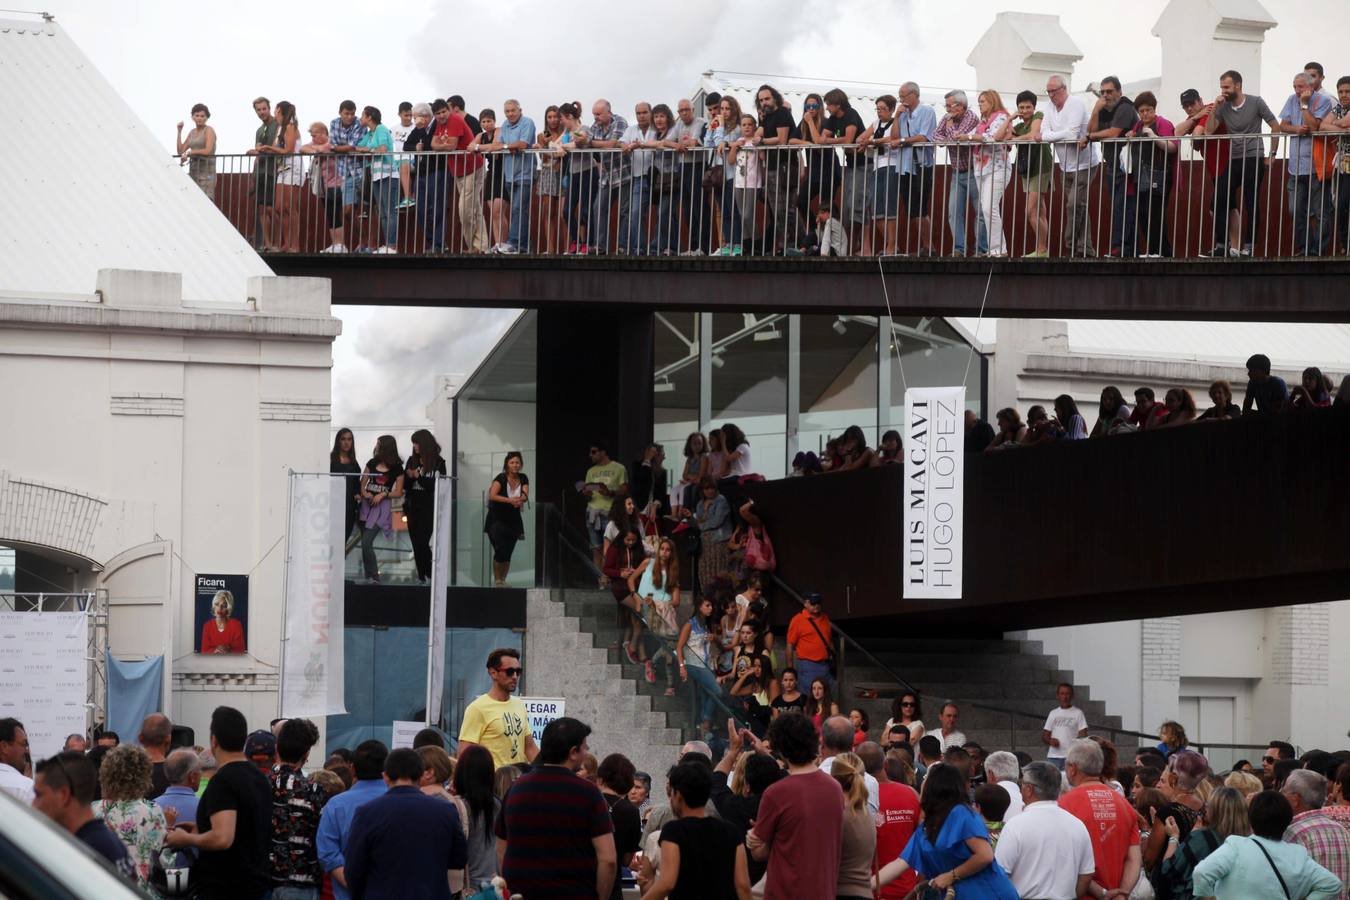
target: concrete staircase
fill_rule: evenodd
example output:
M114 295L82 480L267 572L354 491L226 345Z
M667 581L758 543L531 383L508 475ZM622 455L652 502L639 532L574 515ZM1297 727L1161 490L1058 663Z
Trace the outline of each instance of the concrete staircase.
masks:
M556 592L545 589L527 590L527 625L525 645L525 683L521 693L526 696L566 698L566 714L588 723L594 731L588 743L598 759L614 751L628 756L639 769L654 776L653 791L663 790L665 772L676 761L681 744L693 734L689 700L685 697L663 697L664 681L652 686L645 681L642 667L629 664L621 650L608 648L618 637L612 595L607 591L567 590L565 602L558 599Z
M1034 758L1043 758L1046 748L1040 740L1045 717L1057 704L1055 693L1058 682L1074 683L1072 671L1059 669L1056 656L1044 654L1039 641L878 637L859 641L884 664L916 687L921 693L923 720L928 731L937 731L942 704L949 699L960 705L958 728L988 752L996 750L1024 751ZM854 647L844 651L843 689L837 699L842 714L857 706L867 712L871 723L870 738L879 740L893 700L902 690L885 670L874 665ZM1103 701L1092 700L1088 685L1075 685L1076 702L1092 724L1120 728L1120 717L1107 715ZM1021 716L973 707L974 702L1025 713ZM865 700L858 696L859 689L877 690L879 699ZM1119 747L1123 756L1133 753L1133 743L1125 747ZM1110 739L1110 732L1093 730Z

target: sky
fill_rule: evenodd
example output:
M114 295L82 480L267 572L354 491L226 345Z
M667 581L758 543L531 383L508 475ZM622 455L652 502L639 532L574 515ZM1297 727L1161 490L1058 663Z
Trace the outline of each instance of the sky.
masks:
M175 127L198 101L210 106L221 153L242 152L252 146L254 96L291 100L303 122L332 119L342 98L394 112L398 103L462 94L471 113L514 97L537 122L548 104L605 97L623 112L639 100L672 102L691 93L705 69L818 78L825 89L834 80L977 88L967 55L1000 10L1056 14L1085 56L1076 69L1080 83L1112 72L1127 82L1158 75L1161 53L1149 31L1166 4L1161 0L1119 4L1068 4L1046 0L967 0L956 9L928 0L697 0L616 8L607 0L570 0L561 4L519 0L403 0L392 6L374 6L365 0L325 0L320 5L239 0L222 6L151 0L54 0L49 10L171 152ZM437 375L471 372L517 313L499 310L336 307L345 331L334 345L333 422L368 429L422 427ZM1267 33L1262 64L1268 81L1273 73L1297 71L1309 57L1327 63L1329 83L1349 67L1342 29L1318 26L1342 20L1344 0L1265 0L1264 6L1281 25ZM1177 0L1243 8L1255 0Z

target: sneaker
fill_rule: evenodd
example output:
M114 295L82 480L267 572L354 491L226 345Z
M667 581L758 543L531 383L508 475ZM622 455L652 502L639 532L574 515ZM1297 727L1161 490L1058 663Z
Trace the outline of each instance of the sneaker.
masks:
M1248 258L1252 257L1253 253L1253 248L1251 244L1244 244L1240 251L1241 257Z
M403 209L414 207L416 206L416 201L411 198L405 198L399 203L398 208Z
M502 252L502 247L506 245L500 243L492 245L487 252L491 254L497 254Z
M578 244L575 242L570 242L567 251L567 255L574 255L578 253ZM584 250L580 252L584 252Z
M640 665L641 662L628 644L624 644L623 649L624 654L629 662L635 665Z
M514 245L507 243L499 246L498 252L505 255L516 255L521 251Z
M679 256L686 257L701 257L706 254L700 249L694 249L681 252Z
M739 257L744 255L744 248L738 245L732 248L731 255L734 256Z
M724 257L734 255L734 249L729 245L723 245L712 255Z
M1049 254L1048 251L1035 251L1025 255L1025 258L1048 258Z
M394 248L386 245L379 248L373 251L374 253L382 255L394 254L398 251Z
M575 252L580 255L587 255L593 251L584 243L578 243Z
M346 253L349 252L345 245L339 244L334 244L319 252L326 254Z
M656 675L651 660L646 660L644 664L644 677L649 684L656 684Z
M788 248L784 251L784 255L788 257L803 257L805 254L803 250L799 248Z
M1210 252L1205 255L1211 258L1227 258L1229 254L1228 249L1221 245L1216 245Z

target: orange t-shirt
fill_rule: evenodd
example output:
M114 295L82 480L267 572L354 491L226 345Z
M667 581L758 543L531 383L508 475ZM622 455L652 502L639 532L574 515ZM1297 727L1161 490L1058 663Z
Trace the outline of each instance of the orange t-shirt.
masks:
M1123 873L1125 859L1130 847L1141 843L1136 812L1127 800L1110 787L1099 783L1090 783L1079 786L1059 798L1059 805L1083 822L1087 829L1091 840L1096 868L1092 880L1108 890L1119 888Z
M831 627L828 617L824 615L816 618L813 628L810 616L804 609L792 618L787 634L787 643L794 647L797 658L821 662L827 661L830 654L825 642L821 640L821 634L827 639L831 638Z

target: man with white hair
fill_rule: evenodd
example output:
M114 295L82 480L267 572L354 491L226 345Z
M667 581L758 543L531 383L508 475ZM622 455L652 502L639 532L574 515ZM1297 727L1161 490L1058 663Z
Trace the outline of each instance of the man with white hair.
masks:
M1141 875L1142 857L1137 813L1126 799L1101 779L1104 760L1101 746L1090 739L1078 739L1069 747L1064 773L1073 789L1059 798L1059 806L1076 816L1087 828L1092 845L1095 867L1091 882L1083 895L1101 900L1114 896L1128 897Z
M840 754L853 752L853 737L856 731L849 719L842 716L834 716L826 719L822 724L820 731L821 754L822 758L819 769L828 774L832 772L834 758ZM874 817L879 809L879 781L872 775L864 772L863 778L867 789L867 809Z
M195 823L199 799L197 791L201 781L201 762L197 752L190 748L180 748L170 753L164 763L164 772L169 784L166 790L153 801L163 810L174 809L175 821ZM175 861L176 868L189 867L197 855L191 850L178 851Z
M1091 838L1085 824L1057 803L1061 789L1061 772L1055 765L1044 761L1030 763L1023 771L1019 797L1025 804L1023 815L1003 827L995 851L995 859L1007 872L1020 897L1050 900L1074 900L1092 892L1090 887L1096 866Z
M1293 91L1281 111L1278 130L1291 136L1288 148L1286 189L1289 214L1293 217L1294 251L1295 256L1321 256L1329 250L1332 230L1327 220L1327 195L1321 175L1314 171L1313 140L1306 136L1321 129L1322 120L1331 112L1333 103L1326 95L1317 91L1308 73L1300 71L1293 79Z
M1341 823L1322 812L1327 796L1327 780L1322 774L1306 769L1299 769L1290 773L1280 791L1293 808L1294 816L1283 837L1284 842L1301 845L1315 861L1338 877L1343 885L1340 897L1344 900L1350 895L1350 832Z
M898 97L901 107L897 120L895 139L900 147L898 173L900 177L899 190L905 204L907 217L918 226L918 254L924 256L933 256L931 209L934 181L935 150L931 145L924 147L915 146L932 141L937 127L936 114L931 106L922 103L920 89L917 83L910 81L900 85Z
M1081 99L1070 95L1066 79L1060 75L1051 75L1047 81L1046 91L1051 103L1045 113L1041 133L1042 140L1053 143L1063 177L1066 196L1067 216L1068 253L1072 256L1095 256L1096 252L1092 243L1088 215L1088 199L1093 174L1101 159L1097 146L1087 142L1089 115Z
M997 751L988 755L984 762L984 767L988 782L997 785L1008 793L1010 800L1010 805L1003 818L1004 823L1009 822L1023 810L1024 803L1019 782L1019 761L1013 753L1006 751Z
M953 237L953 256L965 256L968 209L976 207L976 253L985 256L988 252L988 237L983 217L978 212L978 192L972 164L974 151L972 147L953 146L948 148L952 174L948 197L948 225ZM979 117L969 106L967 95L962 90L952 90L945 95L946 114L938 124L932 139L936 142L945 143L970 140L979 124Z

